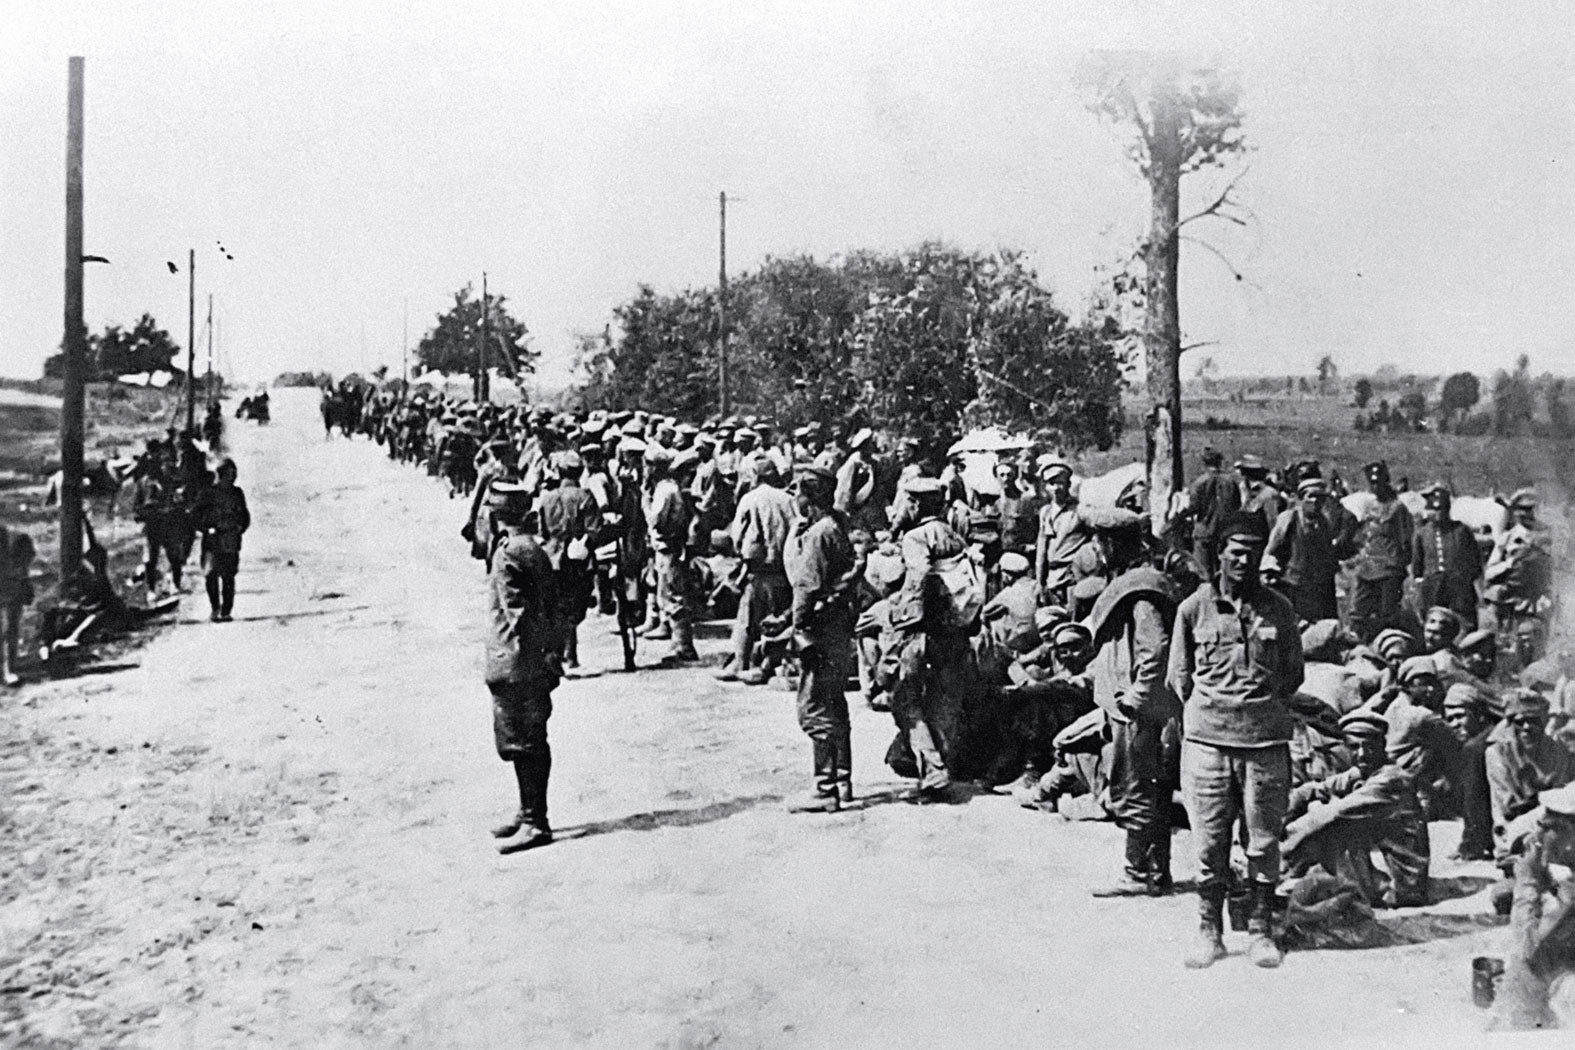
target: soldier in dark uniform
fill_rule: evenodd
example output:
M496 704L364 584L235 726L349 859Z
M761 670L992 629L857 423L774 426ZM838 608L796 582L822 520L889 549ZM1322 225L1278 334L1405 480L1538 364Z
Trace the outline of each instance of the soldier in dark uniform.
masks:
M556 467L560 480L558 485L542 494L538 507L542 548L546 551L557 572L559 628L566 668L579 668L577 630L588 609L593 583L590 552L601 526L601 511L594 496L580 484L584 466L580 453L569 451L556 454Z
M493 496L502 503L493 511L504 531L493 556L488 586L491 621L486 647L486 679L493 701L495 745L500 758L514 766L520 806L513 819L492 831L505 855L552 842L547 800L551 761L547 724L552 711L551 694L561 677L557 608L557 582L548 556L529 531L529 497L523 486L501 482L493 484Z
M201 555L210 607L210 618L217 623L231 621L242 538L251 521L244 491L235 484L237 469L233 461L227 458L218 465L216 484L204 489L193 515L195 527L202 537Z
M798 720L812 744L815 775L814 793L789 805L793 812L833 812L853 800L851 778L852 751L849 715L844 689L853 665L853 631L855 619L851 603L857 560L842 517L832 509L836 480L832 472L813 465L799 468L794 479L794 497L799 517L784 547L783 561L792 589L791 622L793 643L799 659Z

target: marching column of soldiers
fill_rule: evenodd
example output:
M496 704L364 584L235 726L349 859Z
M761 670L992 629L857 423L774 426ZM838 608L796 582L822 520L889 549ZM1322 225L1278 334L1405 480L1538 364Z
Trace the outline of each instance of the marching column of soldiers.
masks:
M809 789L791 810L824 814L859 804L853 784L847 690L894 719L886 765L915 783L914 802L946 804L988 789L1060 818L1113 820L1126 834L1123 868L1097 896L1148 897L1172 893L1171 835L1190 825L1198 862L1199 924L1185 963L1204 968L1223 958L1225 922L1246 931L1251 962L1276 967L1286 945L1319 946L1353 936L1329 925L1345 900L1367 910L1428 904L1429 823L1460 822L1459 859L1495 861L1504 872L1575 813L1566 785L1575 779L1575 662L1548 642L1555 615L1551 539L1529 488L1491 506L1493 521L1475 528L1455 515L1488 504L1435 482L1415 494L1380 461L1361 466L1366 490L1348 493L1339 475L1308 459L1274 470L1247 454L1229 471L1211 448L1180 512L1155 522L1140 481L1095 499L1060 455L1016 445L983 467L964 445L940 450L858 429L836 436L813 424L788 431L753 416L713 419L701 426L643 411L579 412L375 393L357 423L396 459L420 463L471 504L463 535L491 571L494 626L488 658L499 753L517 769L521 810L499 833L506 853L552 841L545 806L551 689L577 665L576 629L591 610L613 621L630 662L638 644L664 642L659 666L695 665L695 619L732 615L735 624L719 681L749 688L780 679L798 692L798 721L811 743Z

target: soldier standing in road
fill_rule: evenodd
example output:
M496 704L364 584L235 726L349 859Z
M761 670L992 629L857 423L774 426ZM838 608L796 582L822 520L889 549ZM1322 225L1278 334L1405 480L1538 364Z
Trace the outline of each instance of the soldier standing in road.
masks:
M1441 481L1421 491L1426 500L1427 518L1415 528L1411 556L1411 573L1420 583L1418 606L1424 610L1438 605L1451 610L1461 619L1465 631L1474 631L1477 625L1478 591L1483 572L1482 552L1470 527L1452 518L1452 492Z
M514 767L520 806L514 818L492 831L505 855L552 842L547 799L551 762L547 725L552 711L551 694L561 678L557 632L557 583L549 558L528 531L529 495L521 485L500 482L493 484L493 496L501 502L494 514L506 533L493 556L488 586L491 621L486 647L486 681L492 696L495 744L500 758Z
M784 546L783 561L792 589L791 623L793 643L801 665L798 694L798 723L812 742L815 777L814 793L789 805L792 812L833 812L853 800L851 778L851 730L844 688L853 664L853 630L855 618L850 601L855 562L854 550L841 515L833 510L836 476L820 466L800 467L794 479L794 498L799 516Z
M559 631L564 667L578 669L578 625L583 621L590 602L593 584L590 554L601 528L601 511L594 496L580 484L585 464L578 452L568 451L556 454L555 467L560 479L559 484L541 495L538 507L541 543L557 571Z
M235 484L238 471L232 459L221 460L217 470L217 483L204 490L193 515L195 526L202 538L201 556L210 608L210 619L218 623L231 621L242 538L251 521L244 491Z

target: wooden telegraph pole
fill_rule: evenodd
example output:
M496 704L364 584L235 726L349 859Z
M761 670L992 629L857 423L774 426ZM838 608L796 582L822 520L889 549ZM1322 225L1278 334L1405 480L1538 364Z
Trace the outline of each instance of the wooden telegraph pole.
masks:
M195 249L189 249L188 260L188 350L186 426L188 430L195 430L195 387L194 383L195 365Z
M60 576L62 583L75 574L82 560L83 519L82 488L85 411L85 350L83 261L84 167L84 58L77 56L68 58L68 133L66 167L66 221L63 362L63 399L61 417L61 482L59 530Z
M488 369L488 356L490 337L490 313L487 275L484 271L481 328L481 341L479 357L478 401L485 402L490 400L490 379Z
M723 190L719 194L719 276L718 321L719 407L719 415L727 417L729 403L727 345L727 319L726 304L728 291L726 257L726 216L727 194Z

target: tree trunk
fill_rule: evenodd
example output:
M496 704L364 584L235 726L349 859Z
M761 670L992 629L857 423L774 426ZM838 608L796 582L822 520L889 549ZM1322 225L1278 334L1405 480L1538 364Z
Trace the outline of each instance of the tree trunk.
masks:
M1181 351L1177 276L1179 260L1179 206L1181 150L1176 103L1162 88L1154 97L1152 134L1148 144L1151 199L1151 228L1145 253L1147 285L1144 339L1147 381L1151 405L1147 421L1150 453L1147 466L1152 527L1157 536L1166 528L1171 496L1184 486L1181 434Z

